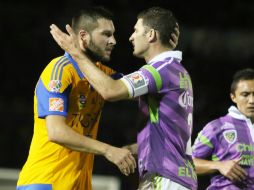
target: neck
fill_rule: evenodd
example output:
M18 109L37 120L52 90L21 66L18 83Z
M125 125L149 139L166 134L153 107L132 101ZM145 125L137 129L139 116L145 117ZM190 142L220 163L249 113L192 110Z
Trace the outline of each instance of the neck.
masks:
M98 56L89 49L87 49L84 53L84 54L91 62L95 64L96 62L100 61L100 57Z
M171 48L159 45L154 45L150 47L146 54L145 56L144 54L144 58L146 62L147 63L156 56L166 51L172 51L172 49Z

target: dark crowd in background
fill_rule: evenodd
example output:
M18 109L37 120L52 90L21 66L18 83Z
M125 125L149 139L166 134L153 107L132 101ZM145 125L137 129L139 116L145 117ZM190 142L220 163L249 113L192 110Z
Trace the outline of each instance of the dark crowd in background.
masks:
M230 83L234 72L240 69L248 67L254 68L254 1L248 0L193 1L145 0L94 0L30 1L15 1L11 0L5 1L1 0L0 8L1 63L0 70L1 84L0 103L1 120L0 135L0 167L20 169L24 163L27 156L33 131L33 99L34 89L41 72L53 57L62 55L63 51L57 46L49 32L49 25L54 23L64 29L65 24L70 23L70 18L77 11L88 5L101 5L111 10L114 14L114 22L116 30L115 36L117 41L117 45L112 54L112 58L109 65L116 70L126 74L138 69L145 61L132 56L132 46L128 40L133 31L133 27L136 21L136 16L139 11L152 6L161 6L172 10L178 20L180 27L180 35L179 44L176 49L183 51L183 59L182 63L188 70L192 78L194 93L194 114L193 141L197 134L207 122L227 113L227 110L232 103L229 96ZM115 103L106 103L100 124L98 139L117 146L122 146L136 141L138 118L137 102L131 101L123 101ZM132 190L137 189L138 179L138 172L128 177L121 175L117 168L100 156L95 157L94 174L112 175L117 176L121 179L121 190ZM203 190L207 186L208 178L200 177L199 190Z

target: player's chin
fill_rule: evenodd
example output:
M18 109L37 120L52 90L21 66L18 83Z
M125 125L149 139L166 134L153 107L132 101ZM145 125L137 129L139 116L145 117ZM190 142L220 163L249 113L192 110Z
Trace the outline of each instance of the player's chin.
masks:
M144 57L140 54L142 53L139 53L134 50L133 53L134 56L139 58L143 58Z
M247 114L246 114L248 118L254 118L254 110L248 110Z
M106 55L102 57L102 61L106 62L110 61L110 55Z

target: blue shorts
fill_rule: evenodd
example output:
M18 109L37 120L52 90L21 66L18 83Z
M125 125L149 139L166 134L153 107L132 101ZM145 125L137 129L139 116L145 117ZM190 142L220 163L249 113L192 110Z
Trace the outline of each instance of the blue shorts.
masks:
M52 185L50 184L30 184L32 185L27 185L17 186L16 190L53 190L52 187Z

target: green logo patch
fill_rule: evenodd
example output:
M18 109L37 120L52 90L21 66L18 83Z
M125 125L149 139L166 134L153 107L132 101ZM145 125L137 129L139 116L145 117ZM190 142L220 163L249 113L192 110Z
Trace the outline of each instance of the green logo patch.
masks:
M228 131L224 131L223 134L224 137L227 142L231 144L235 142L237 138L237 134L236 130L226 130Z

